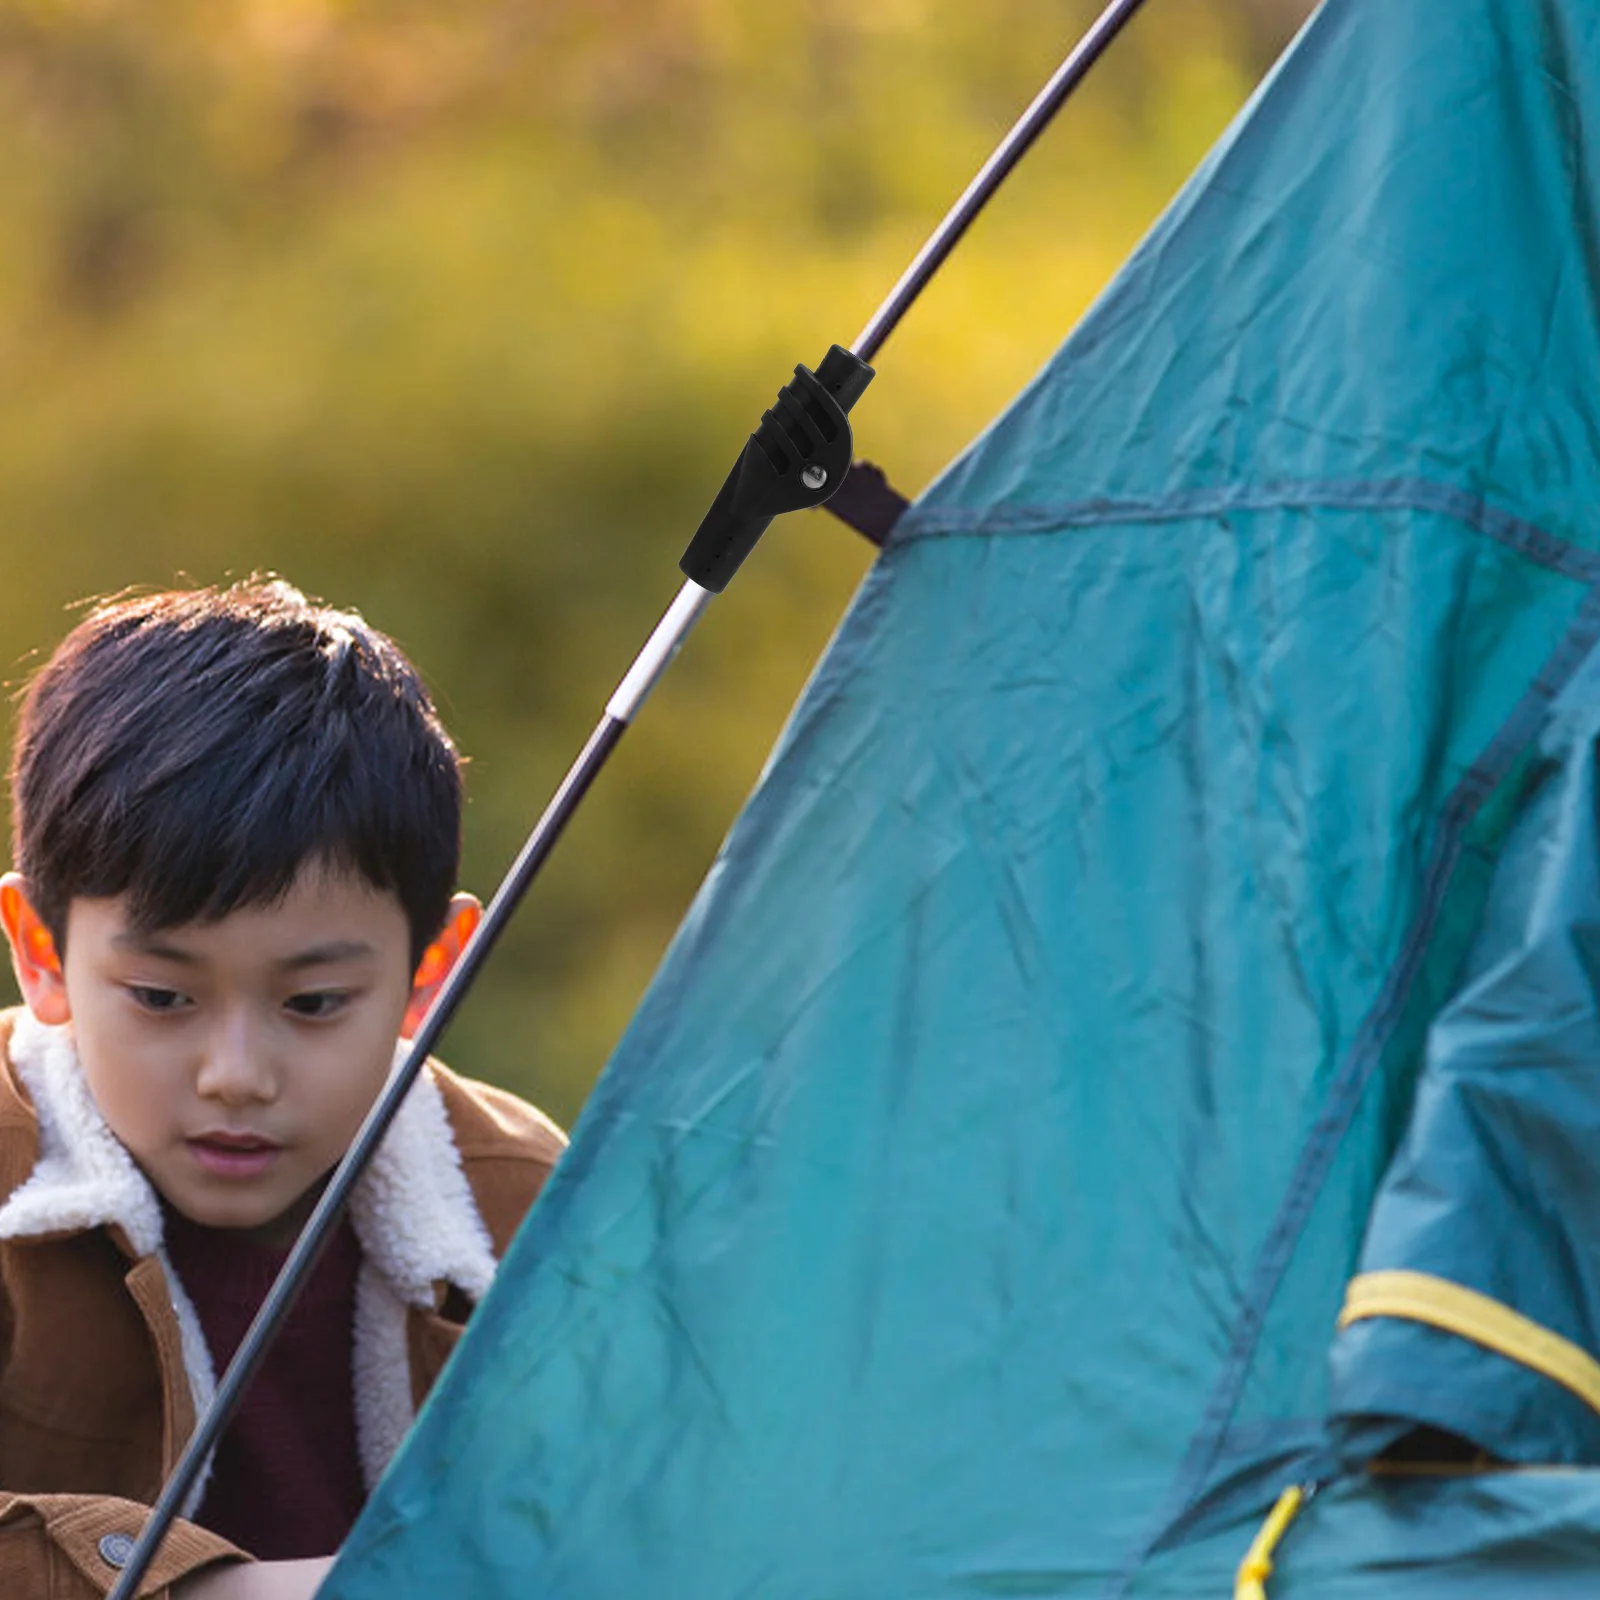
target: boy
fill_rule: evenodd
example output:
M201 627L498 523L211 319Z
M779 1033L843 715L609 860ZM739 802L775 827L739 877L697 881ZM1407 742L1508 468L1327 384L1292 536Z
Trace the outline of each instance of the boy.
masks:
M102 1595L113 1584L146 1512L320 1190L481 915L477 901L454 890L462 794L456 754L415 672L396 646L356 617L314 605L283 582L130 598L98 608L70 634L27 691L12 768L15 870L0 878L0 913L26 1007L0 1016L0 1592L9 1600ZM406 1429L565 1141L537 1110L431 1063L406 1102L330 1246L152 1571L150 1591L184 1600L309 1596Z

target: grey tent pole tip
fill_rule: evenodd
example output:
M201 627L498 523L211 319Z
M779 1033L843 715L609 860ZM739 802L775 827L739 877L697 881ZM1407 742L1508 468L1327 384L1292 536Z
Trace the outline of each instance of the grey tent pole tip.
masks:
M134 1600L154 1558L235 1412L239 1402L340 1219L351 1192L375 1153L411 1087L520 902L633 718L721 584L705 586L690 576L621 681L602 717L530 834L415 1034L411 1049L374 1104L334 1172L183 1450L108 1595L108 1600ZM901 320L974 219L1144 0L1112 0L981 168L848 351L863 366ZM815 466L803 473L808 490L802 504L821 504L844 479L839 472L824 486L812 482ZM871 371L855 376L844 372L843 412L869 380ZM822 374L846 352L837 346L817 369ZM797 376L815 388L817 374L797 368ZM813 409L797 420L808 428L816 423ZM847 432L843 442L844 462L849 460Z

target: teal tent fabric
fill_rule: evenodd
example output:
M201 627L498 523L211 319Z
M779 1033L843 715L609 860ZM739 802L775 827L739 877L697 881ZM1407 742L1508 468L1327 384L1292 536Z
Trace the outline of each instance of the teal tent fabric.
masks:
M1453 991L1553 705L1598 639L1600 0L1330 0L1089 316L1026 392L905 516L843 623L577 1128L574 1144L324 1590L336 1600L548 1595L565 1600L1170 1595L1218 1592L1282 1484L1327 1468L1332 1330L1381 1179L1406 1125L1428 1025ZM1392 1488L1353 1478L1311 1505L1285 1551L1283 1594L1503 1593L1506 1566L1555 1595L1598 1525L1593 1487Z
M1373 1208L1360 1266L1363 1272L1416 1271L1489 1297L1600 1358L1600 1039L1600 798L1596 792L1597 739L1600 735L1600 664L1592 659L1562 698L1543 735L1517 826L1504 851L1466 980L1432 1029L1409 1131ZM1469 1338L1405 1317L1353 1321L1335 1345L1332 1406L1341 1450L1359 1459L1385 1421L1432 1426L1469 1440L1501 1460L1534 1465L1600 1465L1600 1412L1571 1388Z

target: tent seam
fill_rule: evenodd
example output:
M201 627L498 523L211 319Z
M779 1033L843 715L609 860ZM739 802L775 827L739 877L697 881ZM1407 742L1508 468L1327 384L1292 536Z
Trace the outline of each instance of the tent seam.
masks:
M893 528L889 542L896 546L923 539L969 536L994 537L1041 535L1062 529L1180 520L1248 511L1303 510L1405 510L1441 514L1545 567L1588 585L1600 581L1600 553L1584 549L1496 506L1468 491L1418 477L1386 480L1287 480L1260 484L1201 488L1149 499L1100 498L986 511L924 509L914 505Z
M1306 1139L1272 1225L1260 1249L1225 1362L1166 1501L1151 1529L1109 1584L1108 1600L1124 1597L1140 1569L1158 1552L1175 1524L1194 1506L1229 1433L1232 1414L1243 1392L1266 1317L1335 1156L1375 1069L1379 1065L1424 961L1468 828L1482 805L1508 775L1547 714L1552 700L1600 642L1600 585L1592 585L1558 645L1508 717L1446 799L1417 908L1403 944L1339 1071L1331 1081L1322 1109Z

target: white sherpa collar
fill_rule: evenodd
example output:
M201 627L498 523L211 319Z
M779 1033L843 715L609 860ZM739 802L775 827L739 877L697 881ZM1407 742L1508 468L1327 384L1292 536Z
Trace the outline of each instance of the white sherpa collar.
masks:
M104 1120L88 1089L68 1028L45 1026L24 1010L17 1018L11 1036L10 1058L33 1103L39 1126L40 1156L29 1178L0 1207L0 1239L20 1239L105 1226L121 1226L137 1256L153 1255L161 1248L163 1232L161 1210L156 1194Z
M355 1348L358 1439L368 1488L374 1484L414 1417L407 1355L406 1308L433 1309L438 1284L455 1285L475 1304L489 1288L496 1266L492 1243L465 1176L441 1092L430 1071L421 1073L351 1198L350 1216L365 1259L358 1283ZM197 1414L215 1391L215 1375L193 1307L165 1257L161 1207L153 1188L106 1123L89 1091L69 1027L48 1027L23 1010L11 1033L10 1056L38 1117L40 1153L32 1174L0 1207L0 1240L20 1240L105 1226L121 1227L136 1255L160 1255L173 1293L185 1363ZM396 1049L396 1068L410 1049L403 1041Z
M431 1310L437 1283L454 1284L475 1303L486 1293L497 1267L492 1242L466 1179L439 1086L429 1071L421 1073L350 1198L351 1221L367 1259L409 1305ZM409 1055L410 1043L403 1040L395 1052L394 1069Z

